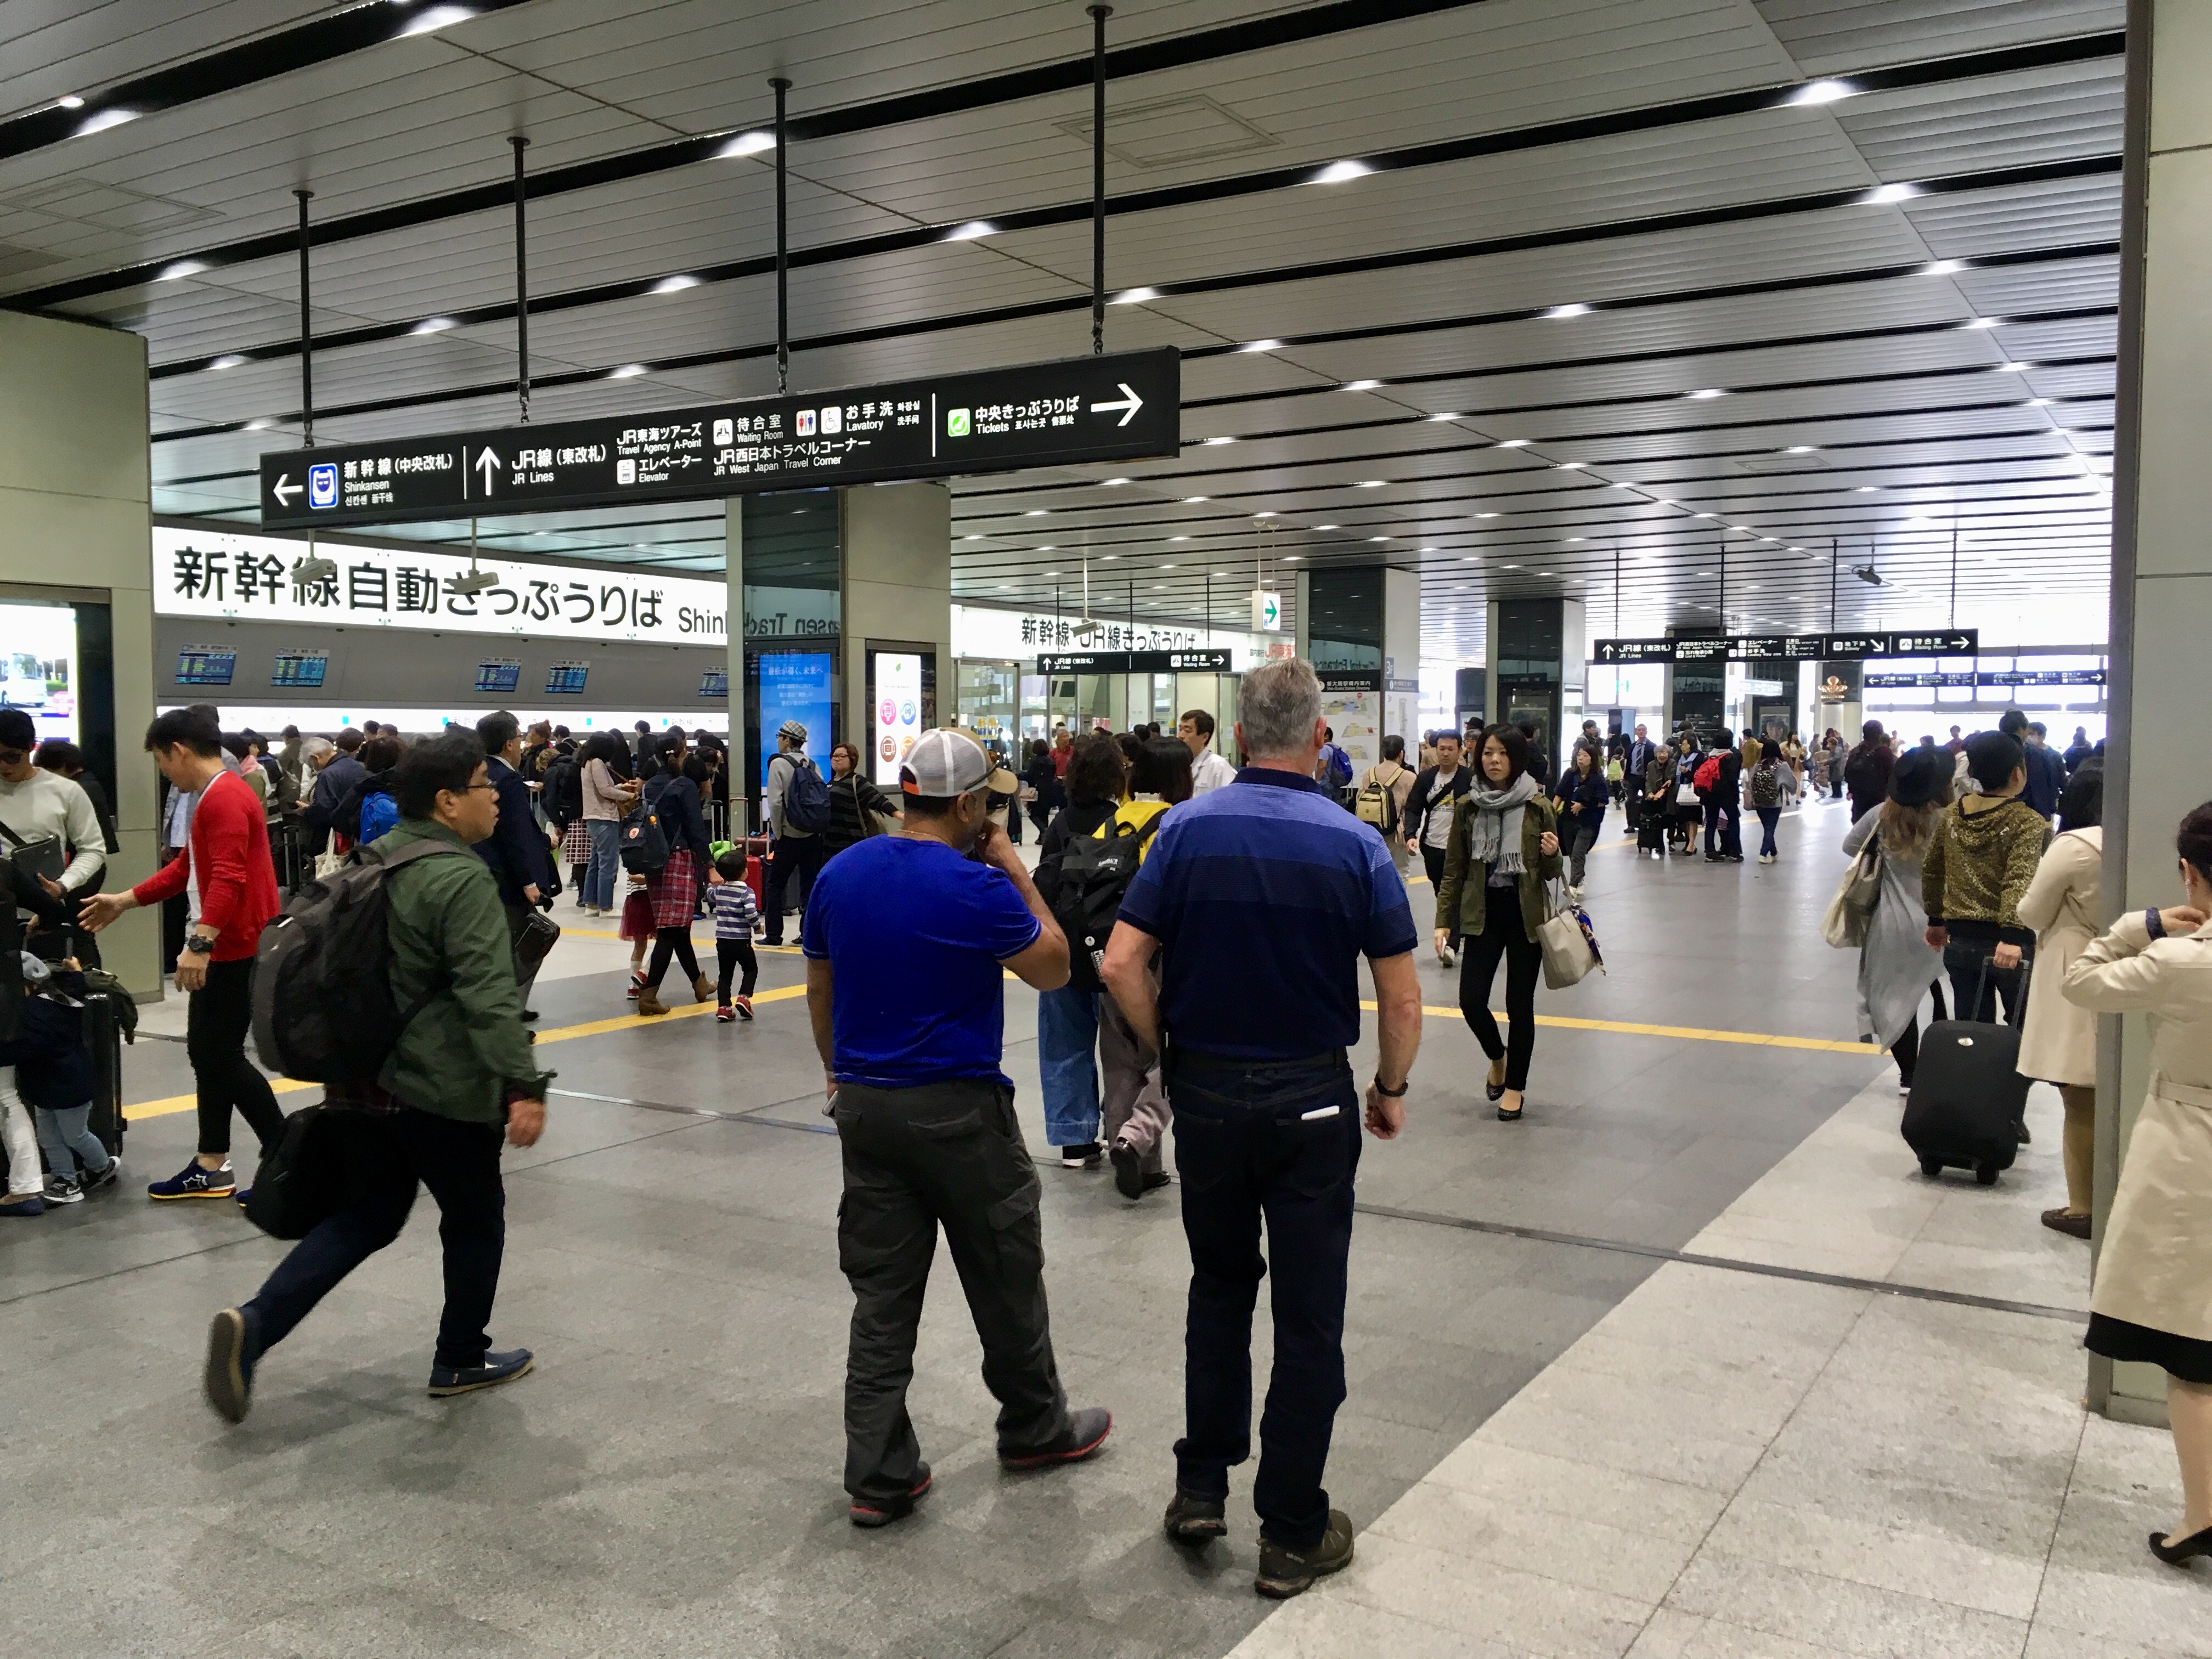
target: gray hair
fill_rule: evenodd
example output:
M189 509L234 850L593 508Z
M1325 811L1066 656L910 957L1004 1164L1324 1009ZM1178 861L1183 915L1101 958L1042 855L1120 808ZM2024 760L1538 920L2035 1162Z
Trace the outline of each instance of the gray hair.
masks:
M307 738L302 744L302 757L312 760L334 752L336 746L330 738L319 736Z
M1237 701L1244 749L1252 758L1279 758L1299 754L1311 744L1315 726L1322 715L1322 690L1317 674L1310 664L1299 658L1272 660L1244 676Z

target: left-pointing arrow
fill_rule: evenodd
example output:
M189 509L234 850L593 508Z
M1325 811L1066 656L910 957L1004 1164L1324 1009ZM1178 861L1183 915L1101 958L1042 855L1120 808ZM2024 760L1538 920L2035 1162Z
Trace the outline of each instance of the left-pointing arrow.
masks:
M1116 422L1117 427L1126 427L1145 402L1127 383L1118 383L1118 388L1124 395L1121 400L1095 402L1090 406L1092 413L1123 411L1121 420Z
M272 486L272 493L280 506L289 506L290 498L302 493L304 486L289 484L289 474L280 473L279 477Z

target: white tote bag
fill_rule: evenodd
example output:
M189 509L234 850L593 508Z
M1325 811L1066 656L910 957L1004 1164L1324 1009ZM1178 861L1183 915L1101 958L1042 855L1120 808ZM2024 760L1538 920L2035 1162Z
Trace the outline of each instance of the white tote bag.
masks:
M1591 970L1606 971L1587 915L1568 902L1557 883L1547 884L1547 894L1550 915L1538 928L1538 939L1542 953L1545 981L1549 989L1565 988L1579 983Z

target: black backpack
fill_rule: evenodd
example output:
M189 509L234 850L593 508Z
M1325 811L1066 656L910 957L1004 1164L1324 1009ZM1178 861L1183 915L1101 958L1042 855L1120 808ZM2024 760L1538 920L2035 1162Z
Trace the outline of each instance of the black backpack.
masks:
M1162 811L1137 830L1119 820L1109 821L1108 835L1070 837L1058 865L1050 907L1068 942L1070 951L1070 988L1094 991L1105 989L1097 969L1127 889L1139 869L1145 848L1166 815Z
M556 755L544 769L541 795L548 815L564 827L582 816L582 790L580 768L573 757Z
M621 821L618 832L619 857L626 872L648 876L659 873L669 862L670 849L654 805L655 797L648 791L628 816Z
M430 999L428 993L404 1012L397 1004L391 987L386 878L420 857L471 854L442 840L425 839L383 853L380 843L358 847L329 875L309 880L260 936L252 981L252 1029L262 1065L294 1079L343 1085L373 1082L410 1021Z

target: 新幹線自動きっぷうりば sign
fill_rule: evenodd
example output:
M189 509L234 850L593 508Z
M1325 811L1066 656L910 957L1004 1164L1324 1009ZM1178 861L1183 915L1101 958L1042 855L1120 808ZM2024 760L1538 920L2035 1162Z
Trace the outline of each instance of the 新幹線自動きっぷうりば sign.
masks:
M632 641L715 647L726 643L727 586L722 582L646 572L594 570L480 556L474 567L495 580L483 592L457 592L457 580L470 573L471 559L431 548L398 550L356 546L319 538L313 552L336 567L333 574L302 582L296 574L310 553L304 540L155 526L152 533L152 586L156 615L250 622L433 630L456 634L580 641Z
M1172 347L685 408L264 454L259 470L262 525L273 528L382 524L724 497L769 491L1171 456L1180 453L1180 356Z

